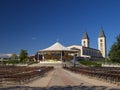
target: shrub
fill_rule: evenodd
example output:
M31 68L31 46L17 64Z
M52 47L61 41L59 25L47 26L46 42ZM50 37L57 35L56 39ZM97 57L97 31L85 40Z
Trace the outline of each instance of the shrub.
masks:
M82 60L80 60L80 63L87 66L99 66L100 68L101 64L94 61Z
M17 60L10 60L6 61L2 61L3 64L18 64L20 62Z

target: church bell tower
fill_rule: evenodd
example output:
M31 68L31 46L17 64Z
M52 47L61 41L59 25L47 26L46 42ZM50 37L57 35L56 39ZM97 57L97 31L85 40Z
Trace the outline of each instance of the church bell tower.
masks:
M103 29L102 27L98 38L98 48L101 52L103 57L106 58L107 58L106 47L106 37L104 33Z
M82 46L87 47L89 47L89 38L87 32L85 32L82 38Z

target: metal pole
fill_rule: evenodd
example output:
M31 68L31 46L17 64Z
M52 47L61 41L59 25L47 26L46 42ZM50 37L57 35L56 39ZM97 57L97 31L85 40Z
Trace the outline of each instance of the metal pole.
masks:
M39 60L39 51L38 53L38 62Z
M75 54L73 58L74 68L76 65L76 55Z
M62 50L61 52L61 62L62 60Z

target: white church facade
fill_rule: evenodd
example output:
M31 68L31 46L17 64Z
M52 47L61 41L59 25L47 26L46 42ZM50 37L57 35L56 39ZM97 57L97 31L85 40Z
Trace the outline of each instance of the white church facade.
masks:
M106 37L103 30L102 28L98 37L98 49L90 48L90 44L89 46L90 42L87 32L85 32L83 36L81 41L82 45L73 45L66 47L71 49L74 50L78 50L77 56L80 57L92 59L107 58L106 47Z

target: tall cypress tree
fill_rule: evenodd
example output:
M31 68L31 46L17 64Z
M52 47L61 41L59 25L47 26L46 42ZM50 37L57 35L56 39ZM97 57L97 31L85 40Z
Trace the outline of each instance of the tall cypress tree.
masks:
M108 55L110 59L112 62L116 62L120 63L120 36L119 34L116 38L116 42L112 45Z
M20 52L20 57L19 55L20 61L20 62L25 63L26 63L28 59L28 55L27 51L22 49Z

